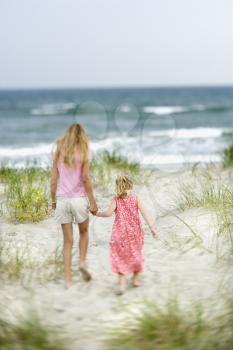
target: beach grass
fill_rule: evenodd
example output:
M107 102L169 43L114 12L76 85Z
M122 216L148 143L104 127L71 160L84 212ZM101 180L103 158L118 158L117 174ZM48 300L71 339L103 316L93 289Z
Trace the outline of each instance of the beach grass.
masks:
M212 178L206 178L206 174L204 174L205 179L199 178L201 179L196 180L195 184L183 185L180 189L179 197L176 201L178 209L182 211L192 208L198 208L210 211L216 216L217 221L215 227L213 227L213 234L212 241L214 242L212 248L207 250L210 252L215 253L217 261L227 257L233 253L233 238L232 234L233 228L232 212L233 204L233 190L232 185L229 181L215 180ZM190 226L188 222L184 220L179 216L175 215L190 231L196 243L199 247L206 248L203 243L202 234Z
M44 269L44 273L43 275L47 281L56 280L62 277L63 275L63 263L62 250L60 246L56 246L53 252L50 257L43 262L42 269Z
M5 210L7 218L11 221L16 222L28 222L26 221L37 222L47 217L49 213L48 203L49 197L48 181L49 173L48 169L35 168L15 169L6 168L2 167L0 171L0 180L5 184Z
M228 167L233 166L233 145L232 143L229 147L224 150L223 155L223 163L224 167Z
M10 243L8 241L8 243L0 239L0 270L2 277L7 276L7 278L14 279L19 279L22 275L23 271L28 268L30 264L29 263L26 257L26 249L21 248L17 247L12 247Z
M117 173L126 173L135 178L139 175L140 168L138 163L131 161L126 157L121 154L119 150L116 149L111 152L107 151L98 152L91 163L91 173L94 184L102 190L108 183L112 182L112 178L116 176Z
M108 165L118 169L127 170L133 174L137 174L139 169L139 165L137 162L129 161L128 158L120 154L118 150L114 150L111 152L105 151L101 154L100 158Z
M62 249L58 246L48 255L38 261L33 258L33 254L31 254L31 249L30 245L15 245L13 241L7 242L0 238L0 271L2 278L2 280L6 279L11 280L17 280L26 286L29 283L36 280L38 282L45 283L43 282L55 280L61 278L63 272L62 253Z
M11 322L3 317L3 311L0 315L0 350L65 350L69 348L70 340L65 334L64 336L64 331L59 326L52 325L47 322L43 322L35 310L31 310L23 317L16 317L15 322Z
M188 208L199 208L201 207L210 209L221 210L227 210L233 207L233 190L229 184L218 181L218 182L205 181L199 180L195 185L191 184L186 186L185 185L180 188L179 202L178 207L181 210L185 210Z
M233 256L233 226L232 213L229 212L227 213L224 212L218 215L218 223L216 245L216 251L217 259L219 260L230 255ZM229 249L224 249L224 252L222 252L222 244L224 244L225 242L225 246Z
M212 181L200 178L193 183L186 185L182 185L179 190L179 196L176 200L176 205L179 210L184 211L190 208L203 208L214 211L218 217L220 222L225 222L225 226L229 225L232 220L233 196L233 187L231 181L221 180L214 180Z
M204 314L202 305L198 304L193 306L188 310L182 310L177 301L169 300L164 307L160 307L153 303L145 303L140 310L134 311L129 311L121 325L116 327L110 331L106 342L111 350L119 349L124 350L190 350L229 350L233 348L233 335L232 331L233 323L233 304L229 303L219 316L209 317Z
M7 182L9 178L14 176L18 176L27 180L34 181L42 181L48 179L50 176L51 171L49 167L48 168L36 167L33 166L22 168L17 169L12 167L7 167L3 165L1 166L0 167L0 181L3 182Z
M224 261L225 259L226 263L233 254L233 238L232 231L233 227L232 218L228 217L221 217L215 226L211 228L212 233L212 237L208 243L204 241L202 232L197 230L197 228L192 226L187 220L185 220L179 216L174 214L175 217L187 228L190 233L190 237L181 237L180 235L173 232L170 235L169 239L163 238L162 242L172 249L179 249L182 254L186 253L192 249L198 248L207 253L214 254L217 262Z
M29 275L31 280L32 274L38 277L38 270L41 274L40 266L39 263L29 258L29 247L23 246L25 247L12 246L12 244L0 241L0 271L2 278L2 282L4 279L11 280L17 280L24 284Z

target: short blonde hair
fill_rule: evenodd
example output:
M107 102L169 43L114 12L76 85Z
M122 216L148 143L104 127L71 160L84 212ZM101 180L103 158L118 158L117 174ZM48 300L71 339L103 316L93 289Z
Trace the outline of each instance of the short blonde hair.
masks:
M130 176L126 175L118 175L116 179L116 192L118 197L123 198L127 196L127 191L132 190L133 186L133 182Z

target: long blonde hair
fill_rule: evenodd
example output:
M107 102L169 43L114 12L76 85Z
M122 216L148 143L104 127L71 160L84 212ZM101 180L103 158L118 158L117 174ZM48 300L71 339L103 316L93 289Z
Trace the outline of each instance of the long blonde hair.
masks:
M127 196L129 190L132 190L133 186L133 182L129 175L118 175L116 179L116 192L118 197L123 198Z
M75 162L74 155L77 149L79 156L81 164L85 163L88 159L89 149L89 143L88 138L83 127L79 124L72 124L61 137L56 140L56 144L57 146L55 155L57 160L60 161L62 156L62 160L68 167L73 168L75 167Z

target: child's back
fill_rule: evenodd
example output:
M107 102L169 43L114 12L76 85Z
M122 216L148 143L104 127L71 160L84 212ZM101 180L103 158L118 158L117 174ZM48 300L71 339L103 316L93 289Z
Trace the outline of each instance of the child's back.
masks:
M149 226L153 237L156 238L156 232L151 219L138 197L130 194L133 187L133 181L126 175L119 175L116 180L116 190L117 196L114 197L109 207L106 211L96 213L97 216L102 217L108 217L115 213L115 217L110 244L110 250L112 270L118 274L119 278L119 284L120 288L117 294L122 294L125 289L125 273L133 273L133 286L137 288L140 284L138 278L139 274L143 269L143 260L142 250L144 242L144 234L139 215L140 212Z
M130 195L124 198L116 197L114 198L116 202L115 219L112 231L112 235L110 244L111 248L111 254L112 268L114 272L125 274L125 273L136 272L140 272L143 268L143 264L142 249L144 241L144 233L141 225L138 208L138 204L137 197L133 195Z

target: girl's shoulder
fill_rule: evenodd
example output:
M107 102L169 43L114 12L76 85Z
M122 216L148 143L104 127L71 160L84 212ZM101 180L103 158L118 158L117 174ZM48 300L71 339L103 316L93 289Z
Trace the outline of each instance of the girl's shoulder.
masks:
M127 197L133 200L137 200L137 198L138 196L134 193L131 194Z
M115 202L117 205L117 202L119 198L119 197L115 195L115 196L112 197L112 202Z
M138 200L138 196L135 194L131 194L127 196L122 198L116 195L113 197L113 200L117 201L121 200L126 201L136 201Z

